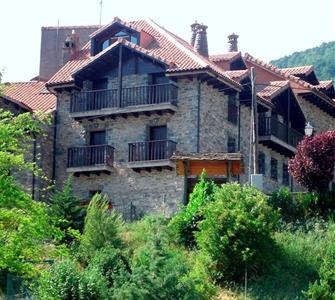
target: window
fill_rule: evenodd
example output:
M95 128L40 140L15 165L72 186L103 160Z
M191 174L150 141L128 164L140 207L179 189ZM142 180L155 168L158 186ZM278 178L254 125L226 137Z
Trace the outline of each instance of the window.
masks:
M289 185L289 179L288 166L287 164L283 164L282 175L282 184L285 185Z
M265 175L266 171L265 165L266 167L265 160L266 158L264 153L260 152L258 156L258 168L259 174L261 174Z
M277 180L278 178L278 161L276 159L272 158L271 159L271 177L273 180Z
M90 132L90 145L102 145L106 144L106 131L92 131L94 132Z
M236 95L229 95L228 100L228 121L234 124L237 124L238 122L238 107L236 103Z
M236 139L230 136L228 136L228 153L235 153L236 151Z

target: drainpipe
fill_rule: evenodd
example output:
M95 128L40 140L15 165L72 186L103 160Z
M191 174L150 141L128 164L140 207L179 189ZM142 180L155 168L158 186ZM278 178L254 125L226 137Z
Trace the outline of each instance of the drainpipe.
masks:
M32 194L31 196L34 201L35 199L35 189L36 181L36 177L34 171L36 170L33 170L32 175ZM37 145L36 140L36 136L34 132L33 135L33 162L35 165L36 161L36 149Z
M197 95L197 151L195 152L199 153L200 151L200 120L201 106L200 108L201 102L201 79L198 78Z
M52 166L52 180L54 184L56 177L56 145L57 137L58 113L58 102L59 104L58 95L56 98L56 109L54 114L53 127L54 128L53 133L53 147Z
M241 136L241 116L240 118L241 114L241 106L240 99L238 99L238 147L237 145L238 149L238 152L240 152L241 144L240 146L241 142L240 140ZM237 179L237 180L240 184L240 174L238 174Z

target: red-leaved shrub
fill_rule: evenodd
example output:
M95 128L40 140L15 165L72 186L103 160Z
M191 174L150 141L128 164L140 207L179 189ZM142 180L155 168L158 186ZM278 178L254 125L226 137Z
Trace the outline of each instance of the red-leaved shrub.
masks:
M335 131L326 131L328 132L321 133L311 137L306 137L297 145L297 152L294 158L290 159L288 168L291 176L299 183L305 187L310 191L322 191L326 189L329 183L333 178L335 166Z

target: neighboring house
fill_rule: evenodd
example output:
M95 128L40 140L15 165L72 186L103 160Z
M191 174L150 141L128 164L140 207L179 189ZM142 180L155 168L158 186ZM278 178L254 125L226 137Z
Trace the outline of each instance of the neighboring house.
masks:
M125 23L116 17L111 23L101 27L89 27L90 35L79 31L85 27L77 26L74 32L69 26L60 38L60 28L42 28L41 65L48 66L37 78L47 80L45 87L57 97L57 103L49 110L55 113L52 140L51 179L55 179L56 185L61 186L69 174L74 174L74 191L85 200L98 191L107 194L115 207L133 204L139 213L159 211L169 215L189 200L188 196L204 167L208 176L218 183L237 180L242 184L249 183L250 163L251 91L250 68L254 68L256 75L258 118L258 162L259 172L264 174L264 192L269 193L286 184L295 191L302 188L292 182L287 170L288 158L294 155L297 143L303 138L306 121L311 123L317 132L335 129L335 112L334 89L331 81L318 81L312 66L280 69L259 60L248 54L242 55L237 48L237 34L229 35L229 52L217 55L208 55L207 26L196 23L191 25L192 36L190 44L149 19ZM47 57L48 49L43 43L50 40L54 42L55 53Z
M65 42L74 30L79 38L76 42L78 48L87 43L90 34L101 26L92 25L94 26L78 26L42 27L41 42L41 49L39 75L30 81L24 82L6 83L0 97L0 108L17 114L25 112L43 112L50 115L51 121L51 125L47 126L45 134L39 136L32 142L31 149L27 155L27 160L31 162L36 162L43 171L46 178L37 177L30 172L25 172L25 174L15 174L17 179L27 192L31 194L34 199L42 199L45 194L45 189L52 184L55 178L54 169L54 115L56 107L56 97L47 90L44 83L67 62L72 52L66 47Z
M27 171L23 173L17 171L13 172L18 181L29 194L36 200L42 199L45 194L45 190L51 183L53 176L53 147L54 139L53 126L46 125L44 134L39 136L32 136L32 141L31 146L29 146L30 151L26 154L26 160L30 162L36 162L37 166L43 170L45 178L36 176L31 172ZM52 122L55 109L56 97L45 88L45 82L33 81L22 82L6 84L3 91L3 96L0 96L0 108L6 110L10 111L15 114L40 111L51 115L51 122Z
M251 97L250 80L250 68L255 67L258 107L259 171L264 174L264 191L270 193L285 184L299 190L291 180L287 170L288 158L294 155L297 143L303 138L305 123L310 121L317 131L335 129L335 102L329 96L333 96L334 89L331 82L319 82L310 67L281 70L254 58L247 53L244 57L237 50L237 34L229 35L230 53L210 56L208 50L206 26L196 23L191 25L192 33L190 44L151 20L147 21L124 22L115 17L114 21L91 34L89 42L79 51L75 51L71 58L45 85L57 96L56 183L61 185L69 174L74 174L75 191L82 197L87 198L96 192L107 193L115 205L133 203L141 213L160 210L169 215L183 202L187 202L187 197L203 168L214 181L221 183L231 180L238 180L243 184L248 182L249 170ZM74 33L70 39L75 42L77 37Z

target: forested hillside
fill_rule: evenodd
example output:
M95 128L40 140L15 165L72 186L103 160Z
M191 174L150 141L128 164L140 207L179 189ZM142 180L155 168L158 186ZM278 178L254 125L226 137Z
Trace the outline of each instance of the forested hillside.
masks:
M333 79L335 82L335 42L327 42L329 43L324 43L317 47L311 48L304 51L296 52L290 55L269 62L274 65L282 68L287 67L307 65L314 65L315 70L316 74L320 80L326 80Z

